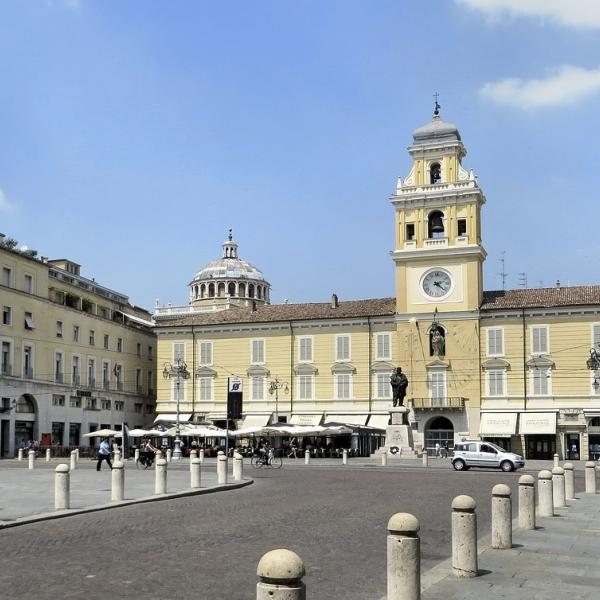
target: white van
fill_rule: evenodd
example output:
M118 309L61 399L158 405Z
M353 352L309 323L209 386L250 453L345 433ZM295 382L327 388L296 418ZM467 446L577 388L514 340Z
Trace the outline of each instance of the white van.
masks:
M466 440L455 445L453 455L450 459L451 463L455 470L460 471L467 470L472 467L499 468L506 472L524 467L525 463L524 459L519 455L506 451L500 447L492 443L479 440Z

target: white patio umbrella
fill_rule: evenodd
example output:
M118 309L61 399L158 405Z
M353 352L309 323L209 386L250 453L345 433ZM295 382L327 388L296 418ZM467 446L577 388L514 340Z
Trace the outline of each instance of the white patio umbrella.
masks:
M122 437L122 432L120 431L109 429L101 429L95 431L84 434L81 436L85 438L100 437Z
M128 432L129 437L154 437L161 436L165 435L165 432L157 429L153 429L147 430L141 429L133 429Z

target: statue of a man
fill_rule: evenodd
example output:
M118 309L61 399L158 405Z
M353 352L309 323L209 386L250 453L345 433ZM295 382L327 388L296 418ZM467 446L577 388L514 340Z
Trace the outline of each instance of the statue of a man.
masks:
M396 371L391 375L390 379L393 395L393 407L403 406L403 404L409 382L408 378L402 372L401 367L397 367Z
M433 351L434 356L444 356L445 352L445 339L443 335L442 335L438 326L434 325L431 329L431 343Z

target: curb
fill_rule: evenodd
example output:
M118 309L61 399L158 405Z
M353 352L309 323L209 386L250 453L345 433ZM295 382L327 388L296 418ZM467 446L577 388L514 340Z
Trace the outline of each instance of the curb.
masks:
M250 485L254 483L254 479L248 478L241 482L214 486L209 488L190 489L181 491L120 501L80 508L62 510L34 515L27 517L21 517L12 521L0 522L0 530L8 528L39 522L63 518L83 514L103 511L138 504L168 500L185 497L209 494L239 489Z

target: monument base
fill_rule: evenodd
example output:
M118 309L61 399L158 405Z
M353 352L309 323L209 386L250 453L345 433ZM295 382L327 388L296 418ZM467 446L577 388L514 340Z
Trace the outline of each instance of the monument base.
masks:
M404 406L390 408L391 420L391 424L386 427L386 444L377 450L378 455L385 452L391 457L402 458L418 458L418 453L414 449L414 443L411 426L407 422L408 418L409 408Z

